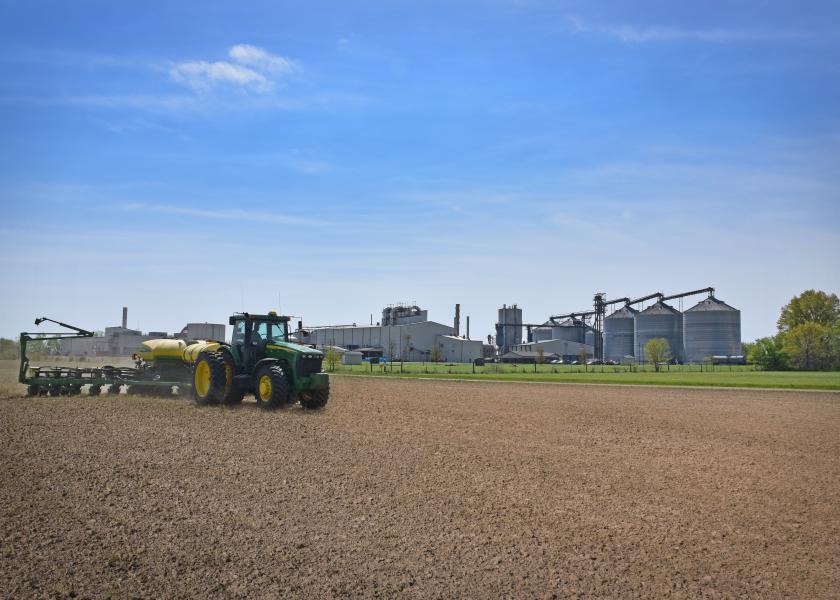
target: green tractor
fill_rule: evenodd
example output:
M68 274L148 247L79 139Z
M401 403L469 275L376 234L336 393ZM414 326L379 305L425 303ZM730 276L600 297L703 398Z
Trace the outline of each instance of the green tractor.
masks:
M269 311L268 315L236 314L230 317L229 322L233 327L231 344L215 341L204 341L187 345L182 354L183 363L192 365L192 380L193 396L198 404L239 404L246 394L252 393L263 408L272 409L299 401L303 408L318 409L326 406L329 396L329 377L322 370L323 355L321 351L289 341L288 318Z
M31 367L27 352L27 342L94 337L93 332L44 317L35 320L36 326L47 320L72 331L42 334L23 332L20 337L20 357L19 382L28 385L28 395L79 395L83 386L88 385L90 395L97 395L108 385L108 394L119 394L125 385L129 393L156 395L187 392L190 387L197 404L239 404L245 395L251 393L262 407L272 409L299 401L304 408L317 409L324 407L329 400L329 377L322 370L323 355L321 351L289 341L288 318L269 311L267 315L236 314L229 319L233 332L231 343L209 340L188 341L168 338L143 341L134 357L136 368L106 366L99 368Z

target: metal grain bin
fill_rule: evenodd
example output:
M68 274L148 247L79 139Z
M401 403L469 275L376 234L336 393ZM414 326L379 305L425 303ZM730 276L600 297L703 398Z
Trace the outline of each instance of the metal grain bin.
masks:
M556 326L552 328L552 339L570 341L578 343L585 343L585 326L583 322L579 320L566 319Z
M539 327L532 329L532 341L535 342L547 341L553 339L554 332L552 327L548 326Z
M684 362L683 317L681 312L661 301L638 313L634 320L635 354L637 361L641 362L645 361L644 352L644 346L650 340L656 338L665 338L669 343L672 357L679 362Z
M604 359L622 362L625 356L635 356L635 318L638 313L633 307L625 306L604 318Z
M592 327L587 326L585 329L584 341L586 345L592 347L594 352L596 332Z
M712 356L733 356L741 354L741 332L740 311L730 306L717 298L710 296L684 312L684 338L686 358L687 362L701 362Z

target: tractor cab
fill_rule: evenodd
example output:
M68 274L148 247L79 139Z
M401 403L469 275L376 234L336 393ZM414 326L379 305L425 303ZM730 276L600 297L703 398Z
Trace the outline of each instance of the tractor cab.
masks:
M238 355L238 363L243 365L247 371L266 356L266 345L285 342L288 338L288 323L290 319L288 316L279 316L273 311L265 315L253 315L246 313L236 314L230 317L229 323L233 328L231 343L231 351Z

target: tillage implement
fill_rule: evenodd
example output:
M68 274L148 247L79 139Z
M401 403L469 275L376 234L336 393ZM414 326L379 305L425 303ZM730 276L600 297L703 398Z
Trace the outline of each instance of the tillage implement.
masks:
M271 409L298 402L307 410L325 407L329 398L329 377L322 369L323 355L321 351L289 341L289 317L270 312L264 315L236 313L228 321L233 327L231 343L213 340L156 339L144 341L135 355L135 368L107 366L92 368L30 366L27 350L27 342L92 337L92 332L43 317L35 320L36 325L49 320L73 332L39 334L23 332L20 337L21 359L19 381L27 386L27 395L79 395L86 384L90 395L103 393L118 394L125 387L127 393L154 395L183 394L191 390L194 399L200 405L240 403L246 395L253 394L258 404L264 408Z

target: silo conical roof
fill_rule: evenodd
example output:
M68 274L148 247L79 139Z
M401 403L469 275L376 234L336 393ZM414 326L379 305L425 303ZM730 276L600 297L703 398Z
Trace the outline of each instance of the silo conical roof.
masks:
M657 301L657 302L639 313L641 315L651 316L659 314L672 314L679 315L680 313L677 309L661 301Z
M634 318L638 311L629 306L625 305L604 318L607 319L613 318L615 319L624 318Z
M685 312L709 311L738 311L735 308L722 301L713 296L707 298L702 300L692 307L686 310Z

